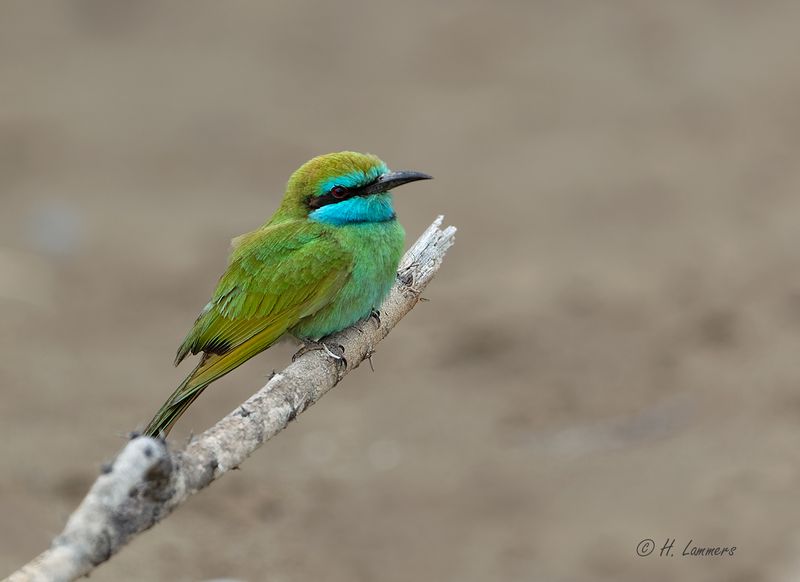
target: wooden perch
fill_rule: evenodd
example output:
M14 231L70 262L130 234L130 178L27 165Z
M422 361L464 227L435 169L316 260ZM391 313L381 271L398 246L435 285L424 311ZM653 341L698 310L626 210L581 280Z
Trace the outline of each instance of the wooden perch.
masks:
M212 427L192 440L184 450L172 452L164 441L146 437L134 438L101 473L80 505L70 517L63 532L54 539L50 548L8 578L10 582L67 581L86 575L117 552L136 535L158 523L192 495L240 464L263 443L278 433L373 353L374 348L417 303L423 290L437 272L447 250L453 243L456 229L452 226L441 230L441 215L423 234L405 255L399 267L397 281L381 308L379 320L370 318L325 339L325 344L342 346L345 360L336 360L323 351L308 351L280 373L274 375L263 388Z

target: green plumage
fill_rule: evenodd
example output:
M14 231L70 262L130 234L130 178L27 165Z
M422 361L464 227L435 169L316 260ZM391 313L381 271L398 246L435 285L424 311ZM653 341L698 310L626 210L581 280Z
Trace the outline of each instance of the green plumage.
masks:
M377 309L392 285L404 244L404 231L394 217L390 188L429 176L411 172L391 172L377 157L351 152L342 152L313 158L292 175L279 210L263 227L234 239L229 264L212 297L178 350L176 366L189 354L203 354L198 365L169 398L145 429L147 435L166 435L180 416L209 384L267 348L287 333L304 340L315 340L351 325Z

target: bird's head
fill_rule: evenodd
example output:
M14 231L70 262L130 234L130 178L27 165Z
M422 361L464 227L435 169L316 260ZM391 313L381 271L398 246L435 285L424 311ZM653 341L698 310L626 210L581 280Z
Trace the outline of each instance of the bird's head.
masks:
M312 220L338 226L356 223L392 221L395 217L390 190L398 186L415 181L428 179L432 177L419 172L405 171L391 172L383 161L373 155L346 151L318 156L305 163L290 178L280 211L281 215L295 218L306 217Z

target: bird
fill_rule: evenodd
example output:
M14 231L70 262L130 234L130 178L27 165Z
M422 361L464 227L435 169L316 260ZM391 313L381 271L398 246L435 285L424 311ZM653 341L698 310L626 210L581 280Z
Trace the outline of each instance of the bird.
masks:
M433 178L417 171L392 171L376 155L344 151L317 156L292 173L278 209L261 227L232 239L228 264L214 292L177 351L174 364L178 365L189 355L201 354L200 361L160 408L142 434L164 439L184 412L210 384L288 335L303 341L309 349L318 349L320 339L375 314L394 282L406 235L396 216L391 190L404 184Z

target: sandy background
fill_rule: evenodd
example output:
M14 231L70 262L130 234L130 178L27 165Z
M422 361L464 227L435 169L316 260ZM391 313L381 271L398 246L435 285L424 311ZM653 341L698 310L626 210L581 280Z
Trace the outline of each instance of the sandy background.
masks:
M258 226L275 208L289 173L312 155L346 148L377 153L393 167L430 172L437 180L397 191L398 212L412 239L440 212L460 228L457 243L422 303L380 347L374 373L363 367L254 457L101 567L91 580L198 580L227 576L242 580L299 581L784 581L800 579L800 163L800 2L392 2L178 2L89 0L35 3L17 0L0 5L0 571L6 574L45 548L128 430L144 423L189 368L170 365L176 348L224 267L229 238ZM217 384L198 401L173 434L178 443L230 410L288 361L293 347L279 345ZM636 544L646 537L662 543L737 546L733 558L636 557Z

